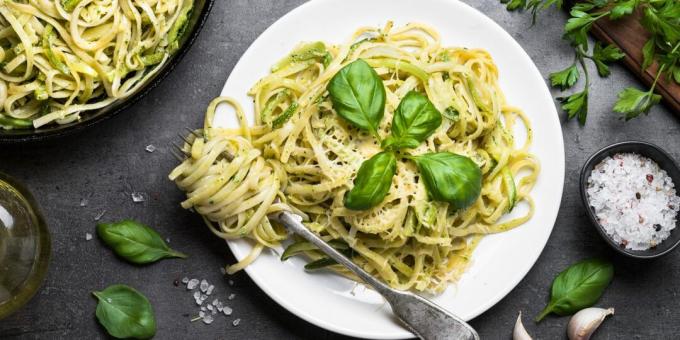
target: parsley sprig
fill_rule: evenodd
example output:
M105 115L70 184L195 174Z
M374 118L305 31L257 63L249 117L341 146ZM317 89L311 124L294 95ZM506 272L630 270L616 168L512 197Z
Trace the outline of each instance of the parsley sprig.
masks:
M564 38L573 46L575 55L574 60L567 68L550 74L549 78L552 86L565 90L573 87L584 74L584 88L567 96L557 98L560 102L569 119L577 118L580 124L584 125L587 117L590 82L589 72L586 66L586 60L593 61L600 77L607 77L610 73L609 65L625 56L615 45L604 46L598 42L590 49L587 35L594 23L603 18L617 20L639 11L643 14L639 23L650 33L650 37L642 49L644 59L642 69L646 70L656 61L658 65L653 84L646 91L631 87L625 89L620 92L613 110L621 114L622 119L628 120L648 113L653 106L659 102L661 98L655 91L659 78L663 76L680 84L680 1L674 0L587 0L576 4L571 8L570 17L564 28ZM528 10L532 12L534 22L539 11L553 6L559 8L563 5L562 0L500 0L506 4L508 10Z

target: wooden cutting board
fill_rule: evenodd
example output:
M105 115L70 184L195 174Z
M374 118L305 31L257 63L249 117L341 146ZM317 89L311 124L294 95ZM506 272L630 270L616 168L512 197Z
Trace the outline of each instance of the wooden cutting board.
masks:
M614 21L604 18L595 22L591 30L592 35L597 39L606 43L612 43L616 45L627 55L622 61L628 69L636 75L646 86L650 86L653 82L655 73L658 68L656 63L643 71L641 67L643 61L642 50L643 45L647 42L649 36L645 29L640 25L639 21L641 14L638 12L626 18ZM680 114L680 85L671 80L668 82L662 74L655 91L663 96L663 101L675 114Z

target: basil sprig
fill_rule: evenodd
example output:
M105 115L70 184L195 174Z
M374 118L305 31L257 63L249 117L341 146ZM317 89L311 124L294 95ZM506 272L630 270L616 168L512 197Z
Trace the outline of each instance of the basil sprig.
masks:
M442 118L441 114L426 96L414 91L410 91L401 101L394 113L391 129L391 136L382 142L382 148L389 149L415 148L434 132L442 124Z
M368 160L363 162L354 181L354 186L345 198L345 207L354 210L365 210L377 205L385 198L390 188L394 174L396 173L396 157L393 152L382 152L375 155Z
M416 163L429 193L434 200L445 202L449 203L454 209L463 209L474 203L481 192L481 171L477 164L473 162L470 158L449 152L439 152L437 153L429 153L411 157Z
M333 77L330 81L327 88L335 111L342 117L361 129L366 130L379 139L377 132L378 126L384 115L385 101L386 94L382 79L379 76L374 69L361 59L358 59L344 67L337 73Z
M163 258L186 258L186 255L170 248L158 233L149 227L133 220L125 220L117 223L102 223L97 225L97 232L99 236L116 254L130 262L137 264L143 264L155 262Z
M433 199L451 204L456 209L461 209L470 205L479 197L481 190L481 172L478 166L467 157L447 152L433 153L416 156L400 154L403 149L416 148L437 130L442 122L442 115L426 96L415 91L410 91L401 101L394 113L391 128L391 135L381 143L381 147L385 150L375 155L361 165L354 180L354 185L345 198L344 204L346 208L354 210L367 210L379 204L388 194L396 168L397 153L416 162L424 180L427 189ZM335 110L339 115L357 127L370 132L380 141L377 131L384 114L385 100L385 89L381 78L365 61L358 59L344 67L332 78L328 86L329 94Z
M156 322L153 310L151 305L147 298L135 289L125 285L118 284L107 287L104 291L92 293L99 300L96 310L96 316L101 324L112 337L123 339L131 338L140 339L148 339L154 336L156 332Z
M536 318L537 323L550 313L554 313L562 316L572 314L584 308L590 307L595 304L611 281L613 276L614 269L612 264L600 259L587 259L571 266L559 274L553 282L550 302L547 306Z

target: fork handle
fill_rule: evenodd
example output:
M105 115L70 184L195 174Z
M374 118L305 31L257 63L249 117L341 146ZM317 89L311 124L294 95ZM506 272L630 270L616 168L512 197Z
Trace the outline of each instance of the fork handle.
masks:
M302 223L302 218L298 215L283 211L269 216L281 223L289 230L301 236L313 244L330 257L350 270L384 297L390 305L395 315L417 336L422 339L433 340L447 339L480 340L477 332L463 320L430 301L413 293L394 289L374 277L355 264L349 259L329 245L322 239L305 227Z

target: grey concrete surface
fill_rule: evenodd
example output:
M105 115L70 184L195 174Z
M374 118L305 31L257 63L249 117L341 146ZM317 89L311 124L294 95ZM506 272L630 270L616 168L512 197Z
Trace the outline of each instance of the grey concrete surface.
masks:
M0 149L0 170L18 178L30 188L41 205L52 233L53 249L51 267L43 288L27 306L14 315L0 322L0 339L94 339L107 337L94 316L96 302L89 293L115 283L126 283L144 292L153 303L158 323L157 339L338 339L342 337L309 324L283 309L267 296L243 273L235 275L233 288L221 276L218 268L234 260L223 242L210 234L197 216L178 207L183 194L165 177L175 164L167 147L183 127L200 127L206 105L217 95L235 63L255 38L275 20L300 4L303 0L218 0L201 36L181 64L158 88L132 108L112 119L83 133L48 143ZM525 312L528 331L539 339L564 339L567 317L549 317L539 325L529 321L546 303L552 278L571 263L586 257L601 256L615 263L615 279L598 304L616 307L616 315L605 322L594 339L670 339L680 337L680 251L657 260L643 262L625 259L608 249L587 220L578 195L578 171L588 156L601 147L617 141L639 139L659 144L680 160L680 122L676 114L661 106L654 108L648 117L624 123L611 111L618 89L639 83L621 66L614 66L612 75L605 79L594 77L589 121L586 127L562 120L566 153L566 179L561 209L550 240L535 266L515 289L495 306L471 322L484 339L509 339L518 310ZM94 233L94 216L105 210L104 220L133 218L153 226L169 239L172 246L191 255L188 260L168 260L149 266L137 267L121 262L97 240L85 241L85 232ZM572 61L572 53L560 36L566 15L553 9L541 14L539 22L532 29L529 14L508 13L496 0L467 1L502 25L526 49L544 76ZM205 278L216 284L216 293L223 297L233 292L234 317L218 319L211 325L188 321L188 314L196 310L191 296L172 282L184 276ZM143 191L150 195L146 202L135 205L130 198L130 191ZM151 155L143 149L152 143L159 149ZM243 320L237 328L229 324L235 316ZM86 208L78 205L83 197L90 201Z

